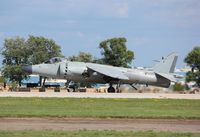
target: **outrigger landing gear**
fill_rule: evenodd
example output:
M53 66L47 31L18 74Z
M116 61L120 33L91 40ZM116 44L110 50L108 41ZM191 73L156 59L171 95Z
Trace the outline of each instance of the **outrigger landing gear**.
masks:
M115 89L112 85L112 83L110 83L110 85L107 91L109 92L107 93L115 93Z
M129 85L136 90L139 90L132 84Z
M119 81L116 87L117 93L118 93L122 92L120 90L120 83Z

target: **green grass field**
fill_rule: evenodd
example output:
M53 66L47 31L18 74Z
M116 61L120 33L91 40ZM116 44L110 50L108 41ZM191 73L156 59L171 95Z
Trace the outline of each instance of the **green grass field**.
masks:
M154 132L152 131L138 132L112 131L90 131L86 130L76 131L54 131L46 130L44 131L0 131L0 137L37 137L41 136L42 137L79 137L106 137L104 136L109 137L200 137L200 134L186 133L181 133L163 132Z
M87 98L89 99L66 98L21 98L9 97L5 98L3 96L0 100L0 117L84 117L119 118L167 118L190 119L200 119L200 100L183 100L161 99L95 99Z

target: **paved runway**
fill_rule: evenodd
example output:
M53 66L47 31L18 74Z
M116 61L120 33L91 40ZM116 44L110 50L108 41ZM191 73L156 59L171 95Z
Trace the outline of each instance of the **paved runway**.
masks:
M90 130L108 130L129 131L148 131L146 130L161 131L182 132L200 133L200 120L185 120L163 119L109 119L87 118L0 118L0 130L48 130L46 129L55 130L81 130L85 129Z
M200 99L200 94L184 94L166 93L82 93L78 92L74 93L70 92L0 92L0 97L61 97L78 98L151 98L168 99Z

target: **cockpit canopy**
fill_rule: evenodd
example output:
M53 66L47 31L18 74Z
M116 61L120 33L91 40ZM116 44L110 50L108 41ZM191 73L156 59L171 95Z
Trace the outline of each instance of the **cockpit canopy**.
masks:
M58 57L54 57L44 62L46 64L52 64L64 61L65 60L67 59L59 57Z

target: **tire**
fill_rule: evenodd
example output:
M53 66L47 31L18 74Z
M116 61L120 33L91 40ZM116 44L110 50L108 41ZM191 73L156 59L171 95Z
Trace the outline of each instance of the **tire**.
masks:
M73 92L76 91L72 88L68 88L67 91L69 92Z
M115 88L111 87L109 87L107 91L109 92L107 93L115 93Z

